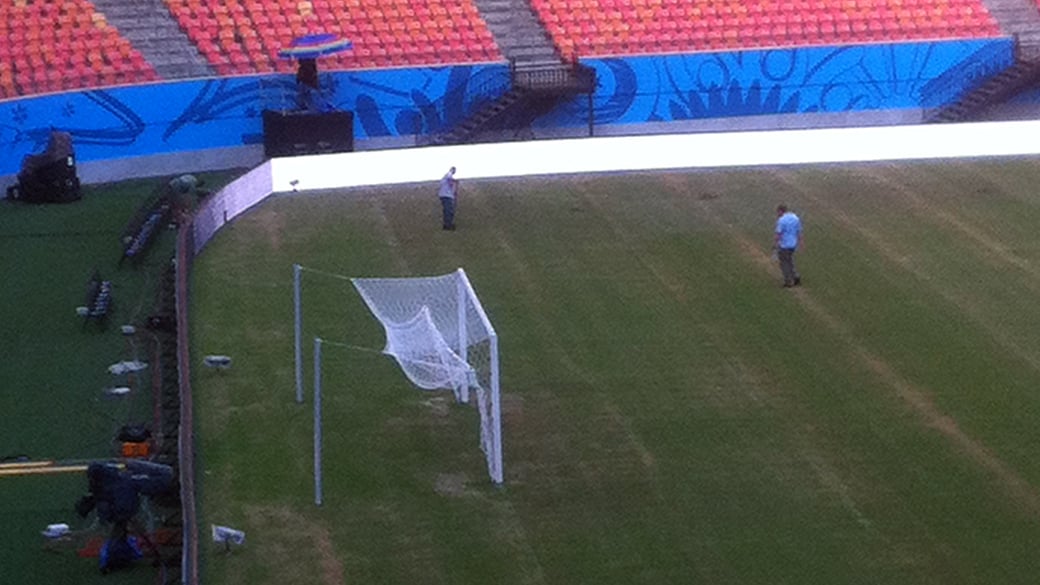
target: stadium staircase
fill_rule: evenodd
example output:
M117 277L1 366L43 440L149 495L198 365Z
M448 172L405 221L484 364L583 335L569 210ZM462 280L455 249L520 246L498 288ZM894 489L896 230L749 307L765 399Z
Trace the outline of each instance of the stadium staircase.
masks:
M456 144L474 142L487 138L498 140L509 138L510 131L515 139L536 119L552 110L555 106L580 94L592 94L596 85L595 73L592 68L564 60L549 34L535 14L530 4L524 0L475 0L476 5L493 35L502 53L510 62L509 82L500 89L501 93L487 102L485 106L447 132L435 135L432 144Z
M504 56L519 67L530 68L559 68L562 64L559 53L545 30L525 0L475 0L475 4L487 24Z
M208 66L196 47L181 28L163 0L136 0L130 3L123 0L93 0L95 7L104 14L108 22L119 30L122 36L126 37L154 68L161 78L170 79L214 76L215 72Z
M537 118L548 113L558 105L581 94L591 96L596 86L595 70L590 67L578 64L562 64L557 68L523 69L515 68L511 70L509 83L504 92L488 101L486 105L448 131L432 137L431 143L437 145L470 143L491 140L526 139L532 138L523 134Z
M1019 55L1012 65L996 74L984 79L972 89L954 101L929 114L924 121L932 123L944 123L966 121L976 118L990 108L1002 104L1022 91L1037 86L1040 82L1040 61L1036 57L1026 58Z
M924 121L934 123L943 123L965 121L977 118L991 108L1006 102L1023 91L1040 85L1040 13L1035 5L1015 0L984 0L988 11L999 23L1002 30L1014 37L1016 42L1014 60L1007 68L983 76L964 93L945 105L927 114Z
M538 117L545 115L561 103L582 94L591 96L596 84L595 72L592 68L575 64L562 69L550 70L512 70L508 89L447 132L436 135L431 140L432 144L459 144L494 140L527 139L532 137L524 134Z

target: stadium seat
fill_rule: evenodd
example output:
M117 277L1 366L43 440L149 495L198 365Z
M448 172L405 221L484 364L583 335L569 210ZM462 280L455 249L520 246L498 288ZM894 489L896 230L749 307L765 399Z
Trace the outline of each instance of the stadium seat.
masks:
M214 62L213 52L201 46L213 36L201 33L187 12L179 8L182 2L196 3L198 9L209 9L230 15L234 23L256 31L257 42L238 43L235 34L217 34L216 44L222 53L237 49L250 56L250 63L237 58L230 68L238 74L270 69L269 49L285 47L297 35L327 31L341 34L355 42L355 54L327 56L327 62L347 68L409 65L413 63L427 65L446 60L467 62L502 58L493 37L475 7L469 2L459 3L446 0L303 0L284 0L267 3L256 0L240 0L226 4L219 0L165 0L184 29L210 61ZM449 39L457 43L445 51L434 51L429 44L442 39ZM463 32L472 32L463 44ZM225 63L213 63L227 70ZM414 26L424 23L432 26ZM283 68L282 62L275 68Z
M74 0L60 3L44 2L16 2L3 4L2 17L4 23L18 23L18 27L4 27L0 39L0 53L7 68L0 71L0 84L8 91L13 88L19 96L44 91L60 91L77 87L97 87L117 78L116 73L122 73L128 78L155 78L155 71L119 32L107 23L107 19L88 0ZM110 53L111 71L96 71L92 68L83 69L88 60L82 55L88 52L99 52L93 58Z
M999 27L981 0L749 0L745 2L714 2L710 0L532 0L531 5L559 48L572 47L579 55L588 56L612 54L752 48L781 44L794 46L832 43L838 40L849 43L957 37L990 37L1000 35ZM623 23L641 33L638 40L615 35L609 39L599 38L593 43L587 41L593 31L618 31ZM672 41L663 41L660 32L672 34ZM679 31L690 31L689 35L678 35Z

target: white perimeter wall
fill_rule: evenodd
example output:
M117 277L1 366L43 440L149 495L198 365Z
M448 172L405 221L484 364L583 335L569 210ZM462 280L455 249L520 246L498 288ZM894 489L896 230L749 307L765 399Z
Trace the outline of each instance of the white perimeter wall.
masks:
M195 246L198 251L225 223L274 192L300 192L377 185L429 182L434 183L452 166L456 166L458 179L475 179L562 174L744 166L1026 155L1040 154L1040 121L1025 121L848 128L838 128L606 137L414 148L270 159L208 200L196 217Z

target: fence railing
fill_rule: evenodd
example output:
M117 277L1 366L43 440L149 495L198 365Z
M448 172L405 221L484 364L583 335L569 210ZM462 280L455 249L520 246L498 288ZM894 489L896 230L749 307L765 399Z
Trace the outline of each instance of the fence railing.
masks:
M535 67L527 68L511 63L510 69L512 86L516 88L551 91L555 90L574 91L581 93L589 93L595 89L596 79L595 69L576 62L552 67Z
M188 326L188 282L194 250L193 229L192 222L185 222L180 225L177 236L176 259L176 305L178 380L180 403L180 424L178 437L180 496L182 511L182 563L181 580L183 585L199 585L199 529L197 521L197 513L192 391L190 377L190 360Z
M922 86L920 90L920 104L926 109L935 109L954 102L959 98L982 85L988 79L1015 63L1014 44L988 43L956 65L952 66L943 73Z
M511 84L511 77L508 69L493 68L479 71L464 82L448 89L445 95L430 104L429 108L431 115L426 121L424 126L416 135L416 144L421 146L435 143L439 137L448 133L458 125L496 101L509 91Z

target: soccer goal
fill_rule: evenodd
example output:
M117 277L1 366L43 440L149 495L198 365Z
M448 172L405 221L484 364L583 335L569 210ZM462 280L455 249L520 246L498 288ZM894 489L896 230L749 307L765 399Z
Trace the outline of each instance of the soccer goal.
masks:
M425 390L445 389L453 392L458 403L474 403L479 413L480 427L480 446L485 455L490 478L496 485L503 482L498 342L496 333L464 270L460 269L442 276L406 278L353 278L349 279L385 332L386 342L382 352L394 358L407 378L416 386ZM296 287L297 335L296 348L298 401L302 395L300 294L299 280L301 267L295 267Z

